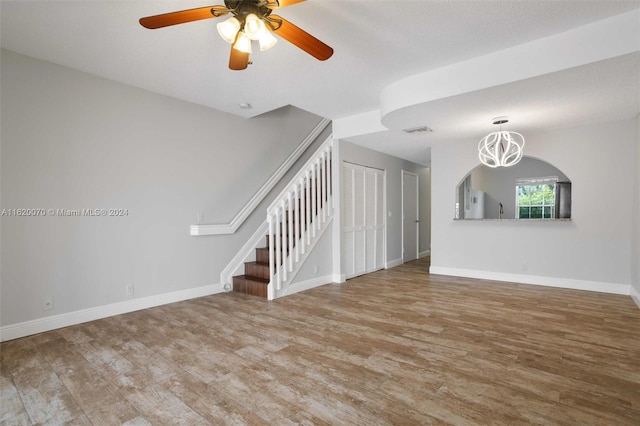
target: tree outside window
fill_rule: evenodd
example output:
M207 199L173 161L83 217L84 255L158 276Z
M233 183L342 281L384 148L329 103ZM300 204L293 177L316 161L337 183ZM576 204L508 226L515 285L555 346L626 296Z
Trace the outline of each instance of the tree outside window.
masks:
M546 219L555 217L555 210L556 188L557 177L549 177L545 178L539 178L521 179L516 182L516 210L517 218L522 219Z

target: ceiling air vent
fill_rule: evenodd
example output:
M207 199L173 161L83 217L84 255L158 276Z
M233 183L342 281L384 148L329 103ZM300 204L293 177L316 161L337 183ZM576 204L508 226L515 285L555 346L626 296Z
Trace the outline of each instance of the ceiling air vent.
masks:
M426 126L418 126L420 127L415 127L411 128L403 129L404 132L410 134L429 133L433 132L433 129L430 128Z

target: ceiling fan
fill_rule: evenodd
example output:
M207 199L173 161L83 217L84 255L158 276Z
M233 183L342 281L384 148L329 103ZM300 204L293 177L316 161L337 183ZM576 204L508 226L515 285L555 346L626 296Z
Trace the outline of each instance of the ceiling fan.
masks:
M218 24L217 29L222 38L232 45L229 63L229 68L233 70L245 70L250 62L250 57L252 41L257 40L261 50L267 50L278 41L271 33L278 35L319 60L324 61L333 55L332 48L282 17L272 14L273 10L301 2L306 0L224 0L225 6L219 5L210 6L174 12L141 18L138 22L147 29L155 29L200 20L221 17L231 13L231 18Z

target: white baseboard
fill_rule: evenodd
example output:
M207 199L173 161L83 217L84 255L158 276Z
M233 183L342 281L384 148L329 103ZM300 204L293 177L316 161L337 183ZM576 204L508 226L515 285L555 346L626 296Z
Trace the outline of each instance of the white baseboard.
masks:
M630 295L631 286L622 284L590 281L564 278L518 274L505 273L444 267L430 266L430 274L453 276L499 281L545 286L607 293L625 295Z
M640 293L635 287L631 286L630 291L630 295L634 301L636 305L640 308Z
M427 250L419 252L418 256L419 258L423 258L430 255L430 250Z
M285 289L277 292L276 297L277 298L293 294L320 286L328 284L333 283L333 275L327 275L292 284Z
M97 307L46 317L15 324L0 327L0 341L11 340L78 324L158 306L224 292L223 284L213 284L174 292L139 298Z
M402 265L403 263L401 258L397 259L387 261L386 266L385 264L385 269L387 269Z

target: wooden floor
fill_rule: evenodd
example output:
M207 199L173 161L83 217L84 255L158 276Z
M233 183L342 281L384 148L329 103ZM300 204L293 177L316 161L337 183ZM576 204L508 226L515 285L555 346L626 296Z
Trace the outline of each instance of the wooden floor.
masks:
M175 424L247 424L251 425L326 424L336 425L449 424L640 425L640 310L628 296L623 296L428 275L425 262L415 262L359 278L340 285L328 285L272 302L238 293L221 294L114 317L1 344L1 424L105 424L152 425Z

